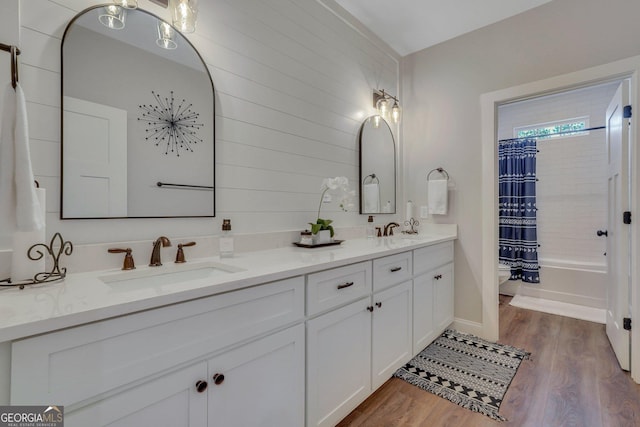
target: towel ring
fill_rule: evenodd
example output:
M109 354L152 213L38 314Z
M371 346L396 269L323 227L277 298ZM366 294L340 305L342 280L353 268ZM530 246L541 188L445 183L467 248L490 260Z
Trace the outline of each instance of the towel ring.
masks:
M435 172L437 172L445 176L445 177L448 182L449 178L449 175L446 170L441 167L440 167L430 171L427 176L427 180L430 180L430 176Z
M369 177L370 179L370 183L374 183L374 182L379 184L379 180L376 174L369 174L371 175L367 175L363 180L363 185L366 184L366 181Z

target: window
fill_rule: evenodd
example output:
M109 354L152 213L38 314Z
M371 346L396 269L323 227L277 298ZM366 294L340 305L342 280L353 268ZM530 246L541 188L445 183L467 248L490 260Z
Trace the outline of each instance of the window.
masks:
M561 138L588 134L588 132L583 130L589 128L589 121L588 117L580 117L582 118L568 119L566 120L527 126L514 128L514 137L519 138L526 138L528 137L541 139L556 138Z

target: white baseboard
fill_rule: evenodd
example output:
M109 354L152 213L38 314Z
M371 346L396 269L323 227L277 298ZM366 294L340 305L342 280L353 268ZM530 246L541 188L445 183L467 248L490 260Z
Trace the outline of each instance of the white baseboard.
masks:
M606 310L558 301L549 300L527 296L517 295L511 300L510 305L517 307L553 314L604 324L606 323Z
M465 319L455 318L453 322L450 327L457 331L474 335L486 339L484 334L483 327L482 323L470 321Z

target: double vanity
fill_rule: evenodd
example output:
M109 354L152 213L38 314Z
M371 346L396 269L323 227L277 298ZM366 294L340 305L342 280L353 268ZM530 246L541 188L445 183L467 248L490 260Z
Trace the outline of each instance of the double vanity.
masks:
M221 260L217 257L130 271L103 271L68 275L64 282L23 290L13 289L0 292L0 342L11 342L11 404L64 405L66 426L122 426L143 425L166 426L334 426L453 321L453 243L457 230L445 227L431 234L348 240L337 246L313 249L290 247L235 254L234 258Z

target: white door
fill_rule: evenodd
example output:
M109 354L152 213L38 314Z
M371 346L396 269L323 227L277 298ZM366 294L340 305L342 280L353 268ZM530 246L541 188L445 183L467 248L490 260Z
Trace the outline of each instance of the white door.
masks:
M371 323L370 298L368 297L307 321L307 427L326 427L334 426L354 409L370 394L371 386Z
M162 427L205 427L207 420L207 393L201 382L207 380L206 362L201 362L170 373L164 373L147 382L105 398L95 403L65 414L65 426L70 427L104 426L113 427L147 426Z
M65 218L118 217L127 216L127 111L70 97L64 97L64 111L63 122L64 129L63 212Z
M299 427L304 425L304 416L305 401L304 397L305 365L305 334L304 325L300 324L224 353L209 360L208 417L208 426L241 427ZM143 424L150 427L154 424Z
M372 378L371 382L373 390L377 389L392 376L395 371L411 359L412 345L412 327L413 323L412 308L412 282L408 281L391 288L374 294L373 299L374 305L372 329Z
M628 81L624 81L618 88L614 97L610 103L606 113L606 136L608 171L608 191L607 250L606 255L608 276L606 333L622 369L630 370L630 333L623 328L623 318L629 316L630 293L629 252L629 226L623 223L623 212L629 210L629 171L628 167L629 149L629 119L624 118L624 106L628 105L629 95Z

